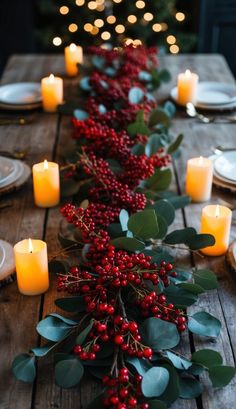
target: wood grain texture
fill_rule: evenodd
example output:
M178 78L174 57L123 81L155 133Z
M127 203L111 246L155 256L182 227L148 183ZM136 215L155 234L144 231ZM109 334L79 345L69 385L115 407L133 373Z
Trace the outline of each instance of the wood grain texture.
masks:
M0 317L1 321L0 332L1 347L0 352L0 409L84 409L100 389L98 382L87 377L79 387L72 390L62 390L55 385L51 358L39 364L37 379L33 387L15 381L10 372L10 365L14 355L42 342L38 337L34 329L38 319L55 310L54 301L57 296L55 278L51 277L51 288L43 297L24 297L17 292L16 283L0 290ZM191 346L188 334L184 334L180 350L191 355L191 349L210 348L219 350L228 364L234 364L236 352L236 328L235 324L236 302L236 288L235 279L226 266L223 257L215 258L195 258L191 261L189 253L176 251L179 264L192 269L192 262L198 268L209 267L218 274L220 285L219 289L201 297L199 305L191 308L190 312L201 309L205 309L222 320L222 332L216 342L206 342L203 338L195 337ZM58 160L60 151L68 144L72 130L70 118L64 116L59 123L56 115L49 115L38 111L32 114L34 119L32 125L24 127L0 127L0 149L29 148L30 152L27 161L30 165L46 157ZM0 237L14 243L24 237L44 237L48 244L49 258L58 251L57 232L61 218L58 207L47 211L34 207L31 182L25 188L12 196L14 207L4 210L0 215ZM186 135L182 147L182 154L175 164L177 180L173 181L173 188L184 192L184 183L186 162L189 157L212 154L211 147L218 145L231 147L235 138L235 125L217 124L204 125L186 117L183 109L179 109L173 122L172 133L176 135L182 132ZM223 58L218 55L182 55L161 57L160 65L170 70L172 75L171 83L163 85L157 94L160 100L168 99L170 88L176 84L177 74L187 68L198 72L202 81L208 80L234 83L233 78ZM14 56L9 62L3 77L3 83L30 80L38 81L41 77L50 73L64 75L64 64L62 56ZM202 400L180 400L173 405L171 409L210 409L231 408L235 407L236 390L235 379L227 388L214 391L205 389ZM205 204L192 204L183 212L179 209L173 228L181 228L186 225L199 228L201 207ZM65 98L69 100L76 99L78 79L65 79ZM232 196L213 189L212 202L216 203L219 197L230 202ZM232 231L232 240L236 235L235 227ZM209 386L208 378L204 378L204 383Z

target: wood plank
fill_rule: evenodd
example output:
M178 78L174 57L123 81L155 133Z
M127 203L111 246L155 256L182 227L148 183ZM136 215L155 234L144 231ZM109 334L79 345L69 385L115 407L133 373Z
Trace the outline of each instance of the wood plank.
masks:
M235 319L236 305L236 287L235 282L225 265L223 257L212 258L208 257L201 258L194 257L196 268L210 268L216 272L219 278L220 287L218 291L213 291L208 294L201 297L199 305L190 309L191 313L203 309L218 317L222 323L222 329L221 334L217 340L211 343L200 337L194 336L194 343L196 350L203 348L209 348L219 350L223 356L224 362L231 365L235 365L235 337L236 335L233 323ZM204 125L191 119L184 119L179 118L174 120L173 132L177 133L182 132L186 135L182 150L182 154L176 164L181 192L184 192L184 183L186 162L189 157L202 155L206 156L211 154L211 146L215 146L219 144L226 146L232 146L235 139L235 127L230 125ZM176 78L177 72L184 68L190 68L199 73L201 80L208 80L226 82L232 83L234 81L223 58L219 56L210 57L207 65L204 61L201 56L194 59L184 56L175 60L174 69ZM236 386L235 378L227 388L216 390L211 390L209 381L204 377L203 379L206 386L202 399L204 409L218 409L222 407L235 407ZM200 223L200 213L205 204L191 204L185 211L187 225L199 229ZM214 188L211 203L216 203L223 194ZM165 63L170 67L171 63L174 59L170 57L166 57ZM230 202L232 196L228 195L222 197ZM232 230L232 238L236 236L235 226Z
M0 408L9 409L17 407L26 409L31 408L32 386L15 380L11 372L11 363L15 355L25 351L37 343L38 337L35 328L40 312L41 297L27 297L19 294L16 287L16 282L0 290L0 318L1 322L0 331L1 344L0 355ZM57 123L57 115L44 114L40 110L33 113L33 124L25 126L0 126L0 149L8 150L29 148L29 153L26 162L31 165L45 158L51 158L55 141L55 134ZM22 190L0 200L12 200L13 206L1 212L0 217L0 236L13 244L23 238L31 237L38 238L43 238L44 232L45 210L34 207L31 181ZM41 77L50 72L57 72L61 65L62 57L58 58L45 56L15 56L10 59L2 78L2 84L20 81L40 81ZM32 116L31 112L25 116Z

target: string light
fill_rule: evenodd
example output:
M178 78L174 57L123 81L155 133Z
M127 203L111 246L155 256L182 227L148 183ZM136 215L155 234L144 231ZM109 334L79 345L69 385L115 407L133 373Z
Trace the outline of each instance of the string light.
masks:
M72 23L68 26L68 30L71 32L75 32L79 29L78 28L77 24L73 23Z
M165 23L161 23L161 27L162 31L166 31L168 29L168 25Z
M133 45L136 46L142 45L142 41L140 39L136 39L133 41Z
M84 26L84 30L87 32L91 32L93 28L92 24L88 23L87 22Z
M111 15L107 17L107 22L110 24L114 24L116 21L116 17L112 15Z
M85 2L85 0L76 0L75 3L77 6L83 6Z
M120 24L119 24L115 27L115 31L119 34L121 34L125 32L125 28L124 25Z
M135 4L138 9L141 9L145 7L145 2L142 0L138 0L138 2L137 0Z
M133 40L129 38L125 40L125 45L129 45L133 44Z
M96 1L89 1L87 6L89 6L87 7L91 10L95 10L97 7L97 5Z
M65 15L69 13L69 8L66 6L61 6L59 10L59 12L63 15Z
M104 25L104 21L101 19L97 19L94 21L94 25L99 28L103 27Z
M154 17L152 13L146 12L148 13L145 13L143 17L145 21L152 21Z
M97 35L99 31L99 29L98 28L94 26L91 31L90 33L93 35Z
M155 32L159 32L163 29L162 28L161 24L157 23L155 23L154 25L153 23L152 30Z
M52 41L54 46L60 46L62 43L62 41L60 37L54 37Z
M179 53L179 47L178 46L174 44L175 45L171 45L169 49L172 54L176 54Z
M134 15L129 15L127 19L129 23L133 24L136 23L137 19L138 18Z
M177 12L175 16L177 21L181 22L185 20L185 14L181 12Z
M121 0L112 0L116 3L121 3L123 1Z
M104 40L109 40L111 38L111 34L107 31L105 31L101 34L101 38Z
M98 4L97 7L97 11L101 12L102 11L106 8L105 7L103 4Z
M172 35L168 35L166 39L167 43L171 45L175 43L176 41L176 37Z

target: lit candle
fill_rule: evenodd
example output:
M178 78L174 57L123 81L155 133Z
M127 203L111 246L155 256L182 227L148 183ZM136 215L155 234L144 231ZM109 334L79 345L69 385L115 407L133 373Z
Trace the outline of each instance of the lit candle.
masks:
M222 255L227 251L229 243L232 213L230 209L224 206L214 205L210 205L202 208L201 227L201 233L205 233L212 234L215 238L215 243L213 246L207 247L201 250L201 252L207 255L214 256Z
M41 88L43 107L44 111L49 112L56 112L57 108L59 104L63 103L63 81L60 77L56 77L52 74L49 75L51 76L47 77L46 77L41 80Z
M60 199L60 186L59 167L57 163L45 161L34 165L33 166L33 180L34 196L35 204L40 207L51 207L55 206L59 203Z
M14 254L16 269L17 282L19 290L22 294L29 295L35 295L43 293L49 288L48 260L47 253L47 246L45 242L38 240L25 239L17 243L14 247Z
M82 64L83 62L83 51L82 47L74 45L73 43L69 45L71 46L67 46L64 51L65 51L65 59L66 71L69 76L76 76L78 73L78 63Z
M189 70L185 70L187 71L184 73L180 73L178 76L178 93L177 97L179 105L185 105L189 102L191 102L195 105L197 98L197 92L198 78L199 78L197 74L193 73Z
M186 184L186 193L191 197L193 202L203 202L209 200L211 196L212 183L213 173L213 164L211 160L207 158L199 157L197 158L192 158L187 161Z

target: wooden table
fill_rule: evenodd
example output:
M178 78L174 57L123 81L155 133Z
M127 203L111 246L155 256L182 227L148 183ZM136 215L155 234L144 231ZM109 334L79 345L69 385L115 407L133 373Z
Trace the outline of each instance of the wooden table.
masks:
M57 296L55 282L51 282L51 289L43 296L28 297L20 295L15 283L0 289L0 409L73 409L84 408L99 390L98 382L86 380L75 390L61 390L54 384L52 364L50 360L39 364L37 378L33 386L15 380L11 372L11 363L14 356L40 344L40 339L35 330L38 320L55 310L54 300ZM187 266L207 267L214 270L219 278L220 286L218 291L213 291L201 297L198 305L191 308L192 312L201 309L205 309L220 319L222 323L221 335L214 343L210 343L199 337L183 335L182 349L189 353L200 348L212 348L220 351L226 364L234 365L236 353L236 327L235 323L236 305L236 278L228 271L223 257L204 259L197 257L190 258L188 254L181 254L179 264ZM47 210L39 209L34 206L31 181L20 191L3 199L13 201L13 206L0 212L0 237L14 244L21 239L31 237L40 238L47 241L50 256L58 247L57 238L58 227L61 217L58 208ZM0 126L0 149L8 150L30 148L27 164L31 165L45 159L58 160L58 150L70 137L72 128L69 117L59 117L55 114L46 114L39 111L33 114L34 118L32 125L22 126ZM236 126L230 124L204 125L186 117L180 111L173 121L172 131L174 135L183 132L185 136L181 156L175 164L174 187L180 193L184 192L184 182L186 161L190 156L209 155L212 147L222 144L226 147L236 146ZM223 57L216 55L181 55L161 57L161 66L168 68L172 75L172 82L162 87L158 93L161 99L167 97L169 91L176 81L177 73L189 68L198 73L202 81L209 80L233 83L234 79ZM37 81L51 72L62 75L64 74L63 56L47 56L29 55L27 56L12 56L3 75L2 84L20 81ZM219 390L205 388L202 398L189 401L180 401L173 405L173 409L232 409L236 407L236 382L235 378L227 388ZM178 210L175 227L192 226L198 229L202 204L192 204L183 211ZM65 96L69 99L76 94L77 79L67 80L65 82ZM212 200L215 204L221 192L214 190ZM223 195L231 203L234 197ZM232 228L232 238L236 237L236 229ZM204 383L209 387L209 382L206 376Z

